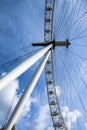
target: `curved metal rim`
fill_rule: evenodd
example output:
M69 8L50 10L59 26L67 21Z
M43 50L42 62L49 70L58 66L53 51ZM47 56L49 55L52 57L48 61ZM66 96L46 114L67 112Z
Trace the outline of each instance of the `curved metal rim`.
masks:
M53 65L52 51L51 49L51 53L46 64L45 69L46 77L47 91L49 104L51 117L52 118L53 126L55 130L60 129L67 130L66 126L64 122L63 117L61 113L57 99L56 91L55 86L54 80ZM51 42L52 40L52 36L53 22L54 6L55 0L46 0L45 3L45 11L44 26L44 40L45 44L47 42Z

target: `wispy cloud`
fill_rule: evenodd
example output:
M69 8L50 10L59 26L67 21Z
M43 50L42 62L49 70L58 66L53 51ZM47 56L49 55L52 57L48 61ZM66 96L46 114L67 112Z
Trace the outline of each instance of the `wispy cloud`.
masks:
M87 130L87 123L85 123L85 127Z
M13 81L3 89L0 91L0 120L1 118L0 122L3 123L4 120L5 122L6 118L7 118L7 120L14 109L21 95L19 95L17 94L17 90L18 90L20 86L19 85L19 81L17 79ZM20 121L22 117L23 118L26 114L27 116L27 114L31 109L30 108L31 104L37 102L37 99L35 98L29 97L29 99L25 105L25 106L22 112L20 113L22 113L20 117L19 118ZM2 76L3 76L7 73L3 73Z
M40 106L40 108L37 119L35 119L36 125L35 130L43 130L47 128L48 126L49 128L49 122L50 124L49 119L49 115L48 117L49 113L49 108L48 104L44 104L46 105Z
M60 87L56 85L55 88L56 88L56 92L57 96L60 96L61 94L61 87Z
M9 116L17 102L19 98L18 94L17 96L16 93L19 88L19 81L17 80L15 80L12 82L3 89L0 91L0 115L2 120L6 120L4 118L7 116L5 115ZM6 74L4 72L2 76Z
M62 114L65 120L66 120L66 124L69 130L71 130L71 129L73 125L73 122L74 124L81 115L81 112L75 109L72 111L69 110L68 106L67 106L63 107L63 109Z

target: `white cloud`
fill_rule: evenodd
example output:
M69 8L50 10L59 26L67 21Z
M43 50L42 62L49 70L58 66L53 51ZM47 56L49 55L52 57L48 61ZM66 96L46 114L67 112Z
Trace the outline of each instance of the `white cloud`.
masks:
M58 96L62 95L61 94L61 87L57 86L55 86L56 90L57 97Z
M53 128L49 126L51 123L51 121L49 117L50 117L49 111L49 107L48 104L44 104L46 105L41 106L39 112L37 119L35 119L36 125L35 130L42 130L46 129L49 130L53 130Z
M66 124L69 130L71 130L72 126L72 124L76 122L77 120L81 115L80 111L79 111L75 109L73 111L69 111L69 110L68 106L64 106L66 107L63 107L63 111L62 112L63 116L66 121Z
M47 130L54 130L54 128L52 127L48 127Z
M20 97L16 95L16 92L19 87L19 81L17 80L15 80L12 82L0 91L0 113L2 116L4 121L4 118L6 115L8 111L9 109L10 111L11 112L13 108L16 104L19 98ZM14 99L13 103L12 100L12 99Z
M17 79L13 81L8 85L0 91L0 123L3 123L3 120L4 122L7 114L7 118L8 118L14 109L14 108L18 101L20 97L20 95L17 95L17 91L19 88L19 82ZM27 115L27 114L31 109L30 110L31 103L33 103L37 102L37 99L30 97L29 98L29 99L26 104L24 108L20 117L19 118L20 120L23 116ZM2 76L3 76L7 73L3 73Z
M87 129L87 121L85 124L85 128Z
M49 117L48 116L49 109L48 104L45 105L40 107L40 109L38 117L35 121L36 122L36 126L35 130L41 130L42 129L43 130L47 127L48 123L47 121Z
M37 101L37 99L35 98L29 97L29 98L26 104L25 105L25 106L20 117L20 119L24 116L30 116L28 115L26 114L29 113L31 109L30 107L32 103L36 103Z

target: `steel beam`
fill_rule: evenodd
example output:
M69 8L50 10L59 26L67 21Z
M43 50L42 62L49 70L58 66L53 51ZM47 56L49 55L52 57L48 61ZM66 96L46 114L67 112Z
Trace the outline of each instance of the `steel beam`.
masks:
M16 122L21 113L24 106L29 98L29 97L35 86L43 70L49 56L51 52L52 51L48 51L48 52L43 60L36 71L32 79L31 80L31 81L24 91L20 99L13 112L5 127L4 130L11 130L13 126Z
M41 50L37 53L32 56L28 59L19 65L7 74L1 79L0 80L0 91L2 89L11 82L18 77L28 69L30 68L28 67L30 67L44 55L48 50L52 48L53 45L52 44L48 46Z

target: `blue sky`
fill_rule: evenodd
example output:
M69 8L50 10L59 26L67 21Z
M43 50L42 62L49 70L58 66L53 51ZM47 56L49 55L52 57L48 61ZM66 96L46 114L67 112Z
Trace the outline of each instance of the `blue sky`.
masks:
M57 90L57 94L61 110L66 123L69 130L79 130L77 129L83 130L87 129L85 125L87 118L87 107L86 109L87 103L86 99L87 91L87 50L87 13L86 15L87 2L84 0L78 0L80 1L74 0L75 1L70 0L60 1L56 0L54 17L53 36L56 40L65 40L68 38L71 43L70 48L60 47L56 48L53 52L54 73L56 90ZM31 45L32 42L39 42L44 41L44 16L45 0L41 1L35 0L0 0L0 78L7 73L29 56L34 53L37 48L33 48ZM44 70L36 86L28 100L22 113L16 125L17 130L53 130L50 114L48 103L46 88L45 76L45 72ZM8 119L21 95L25 87L26 87L40 62L40 60L23 74L18 78L16 79L2 90L0 92L0 123L1 127L6 121L5 118ZM15 59L19 57L19 60L15 60ZM72 11L75 7L75 9L72 13Z

